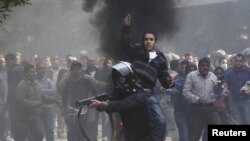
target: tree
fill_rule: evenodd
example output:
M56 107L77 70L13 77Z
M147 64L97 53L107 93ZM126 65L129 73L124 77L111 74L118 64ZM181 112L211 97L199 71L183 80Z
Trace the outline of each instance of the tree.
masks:
M9 15L10 12L12 12L12 9L16 7L19 7L24 5L31 4L30 1L31 0L0 0L0 23L2 23L6 20Z

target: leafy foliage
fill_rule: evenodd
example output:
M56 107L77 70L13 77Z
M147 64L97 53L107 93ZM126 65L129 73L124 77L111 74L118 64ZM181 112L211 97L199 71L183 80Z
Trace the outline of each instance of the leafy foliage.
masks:
M0 0L0 23L2 23L6 20L9 15L10 12L12 12L12 9L16 7L19 7L24 5L31 4L30 1L31 0Z

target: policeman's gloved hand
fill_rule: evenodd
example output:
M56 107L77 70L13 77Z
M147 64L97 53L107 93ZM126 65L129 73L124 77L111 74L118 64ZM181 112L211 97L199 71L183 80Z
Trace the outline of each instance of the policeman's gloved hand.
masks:
M91 100L91 105L90 103L89 107L98 109L99 110L105 110L108 106L108 102L104 102L100 101L93 99L95 100Z

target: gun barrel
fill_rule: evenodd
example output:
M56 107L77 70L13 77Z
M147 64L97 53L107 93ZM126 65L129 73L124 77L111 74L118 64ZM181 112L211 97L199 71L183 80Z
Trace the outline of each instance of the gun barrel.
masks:
M76 102L75 105L77 107L88 105L91 103L91 100L96 99L102 101L109 99L108 98L108 94L103 94L96 96L84 99Z

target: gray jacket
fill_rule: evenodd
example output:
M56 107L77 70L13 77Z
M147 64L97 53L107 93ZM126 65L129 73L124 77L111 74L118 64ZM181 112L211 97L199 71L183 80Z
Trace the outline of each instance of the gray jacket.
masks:
M42 94L42 88L40 84L35 80L35 82L32 82L24 78L18 85L17 88L17 93L16 97L15 106L14 112L16 120L24 120L35 119L40 118L41 108L43 103L51 103L55 100L52 98Z

